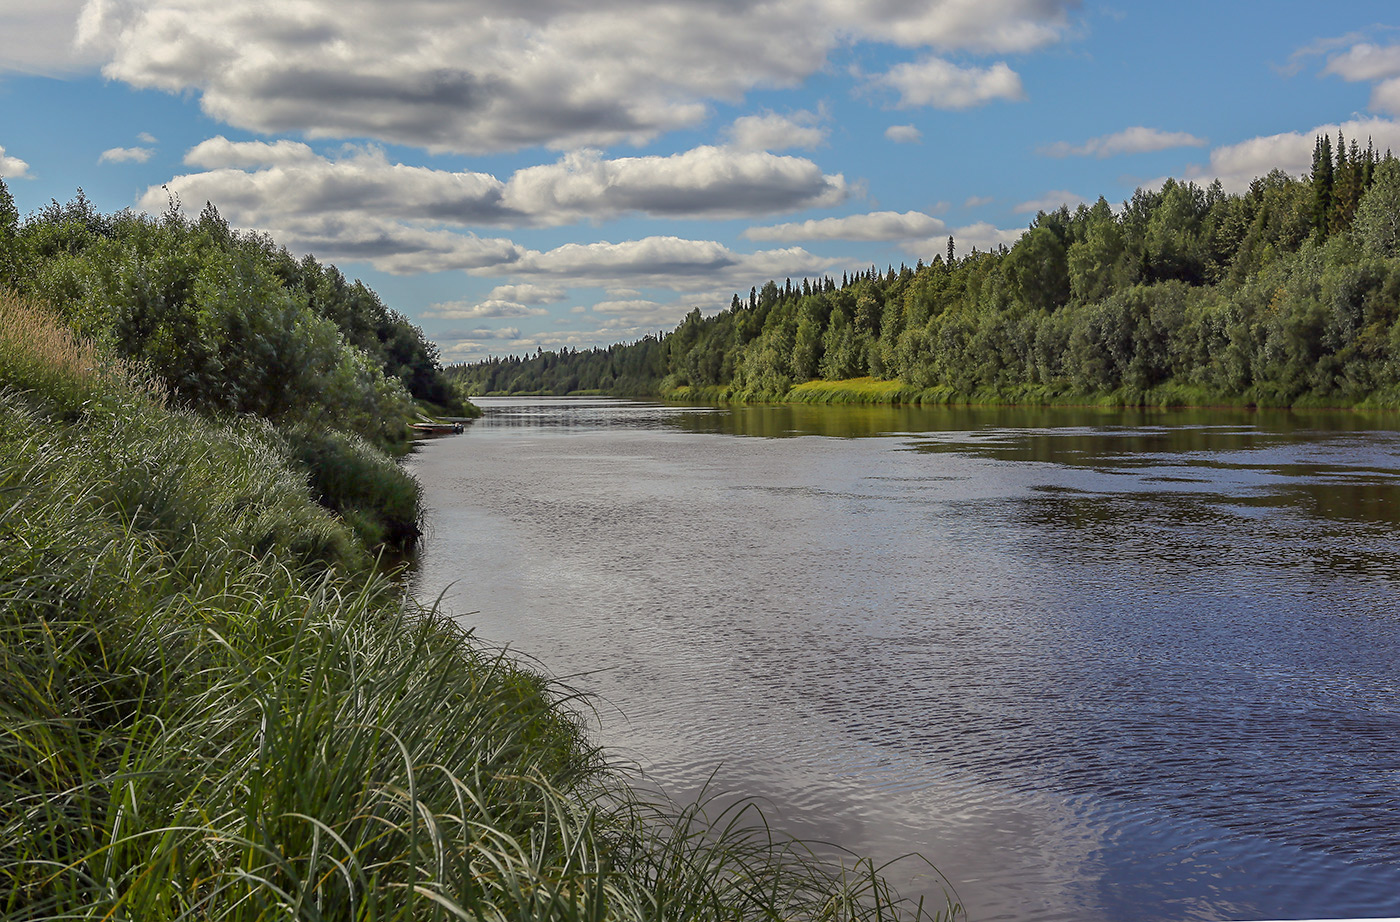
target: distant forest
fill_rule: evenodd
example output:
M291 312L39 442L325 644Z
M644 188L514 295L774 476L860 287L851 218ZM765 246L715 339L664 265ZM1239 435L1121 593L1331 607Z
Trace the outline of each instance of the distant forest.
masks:
M1400 159L1339 138L1318 137L1310 175L1299 178L1275 170L1239 194L1170 179L1155 191L1140 189L1116 212L1107 201L1039 213L1015 246L959 255L951 237L946 251L910 267L867 268L835 278L770 281L711 317L694 309L673 332L607 348L546 352L449 367L445 372L473 395L598 393L745 400L783 400L805 382L869 378L899 386L865 389L884 398L912 402L1110 402L1123 405L1244 404L1400 407Z

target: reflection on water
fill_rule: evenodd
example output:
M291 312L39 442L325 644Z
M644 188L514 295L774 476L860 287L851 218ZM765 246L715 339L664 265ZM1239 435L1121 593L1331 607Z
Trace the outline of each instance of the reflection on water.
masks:
M888 859L917 849L949 876L975 919L1242 919L1400 915L1400 436L1378 419L1349 414L807 407L681 408L607 400L484 401L488 414L460 438L430 442L413 461L432 513L416 590L445 599L481 636L536 656L550 670L599 695L602 739L683 795L707 783L768 799L782 827ZM911 891L937 892L938 879L907 863L894 872Z

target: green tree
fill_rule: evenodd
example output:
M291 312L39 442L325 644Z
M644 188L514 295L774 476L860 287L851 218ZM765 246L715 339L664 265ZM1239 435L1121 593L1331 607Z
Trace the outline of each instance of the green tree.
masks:
M1400 160L1388 158L1376 167L1371 186L1362 197L1358 205L1353 224L1354 233L1363 250L1370 255L1387 258L1400 255Z
M1087 216L1083 236L1070 247L1066 255L1071 296L1077 303L1088 303L1102 300L1124 281L1126 250L1122 234L1106 200L1101 197Z
M1005 270L1020 300L1034 309L1052 310L1067 302L1070 294L1070 279L1065 246L1060 236L1051 227L1041 226L1029 230L1012 249L1005 261Z
M1323 237L1327 235L1332 214L1334 185L1335 180L1331 139L1325 134L1316 139L1311 176L1313 219L1313 228L1318 235Z
M18 249L19 214L13 198L4 180L0 177L0 286L14 287L18 279L19 270Z

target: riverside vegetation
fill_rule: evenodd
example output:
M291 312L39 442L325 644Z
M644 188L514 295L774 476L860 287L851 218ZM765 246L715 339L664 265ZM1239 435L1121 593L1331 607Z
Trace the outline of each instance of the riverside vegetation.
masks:
M604 349L545 352L448 368L470 394L601 392L626 396L655 395L695 400L779 400L800 402L1303 406L1400 407L1400 160L1341 138L1317 138L1313 169L1300 179L1275 170L1238 195L1169 180L1157 191L1141 189L1116 212L1106 201L1039 214L1013 247L957 256L953 238L931 262L813 280L769 282L711 317L694 310L670 333Z
M310 260L294 261L264 237L232 233L210 208L198 220L98 214L82 199L21 221L0 182L0 916L13 920L332 920L875 919L955 914L900 901L869 862L832 863L801 843L772 835L752 807L675 806L646 796L587 739L582 702L567 689L479 644L450 617L407 599L381 554L411 546L418 518L418 488L385 451L402 448L416 398L451 408L456 401L423 337L363 287Z

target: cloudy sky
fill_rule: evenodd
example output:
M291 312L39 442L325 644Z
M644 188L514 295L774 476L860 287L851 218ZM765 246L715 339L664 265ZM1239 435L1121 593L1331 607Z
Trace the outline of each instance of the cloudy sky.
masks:
M1038 211L1104 196L1114 205L1169 175L1238 189L1274 167L1304 173L1318 131L1400 150L1400 15L1393 2L1104 2L1060 0L244 0L0 0L0 171L24 213L83 190L100 208L165 211L172 191L192 215L211 200L234 226L268 231L296 253L311 252L371 285L440 344L447 361L628 340L672 326L694 306L709 314L754 285L932 258L953 235L960 253L1014 240Z

